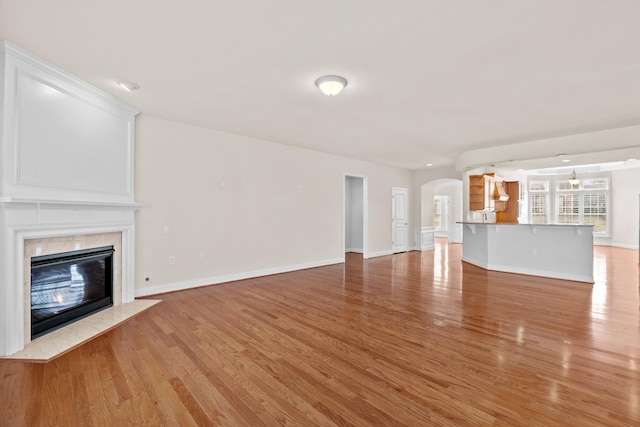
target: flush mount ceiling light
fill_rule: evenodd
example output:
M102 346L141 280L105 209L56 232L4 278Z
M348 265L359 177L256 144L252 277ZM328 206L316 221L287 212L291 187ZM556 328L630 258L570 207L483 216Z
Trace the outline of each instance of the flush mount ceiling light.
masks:
M135 83L127 81L119 81L118 80L117 85L128 92L131 92L135 90L139 89L139 85Z
M318 78L315 82L316 86L326 95L331 96L338 95L347 84L347 80L342 77L334 75L329 75Z

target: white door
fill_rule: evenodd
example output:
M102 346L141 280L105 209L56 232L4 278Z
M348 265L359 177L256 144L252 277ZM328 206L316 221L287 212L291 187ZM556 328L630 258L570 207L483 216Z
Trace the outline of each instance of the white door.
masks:
M409 239L408 216L409 207L408 200L408 189L400 188L392 188L392 253L404 252L409 250Z

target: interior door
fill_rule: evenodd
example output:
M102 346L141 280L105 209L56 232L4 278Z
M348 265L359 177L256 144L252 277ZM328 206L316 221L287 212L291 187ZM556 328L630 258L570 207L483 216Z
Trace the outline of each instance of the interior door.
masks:
M408 216L409 209L408 198L408 189L400 188L392 188L392 253L405 252L409 250L409 239Z

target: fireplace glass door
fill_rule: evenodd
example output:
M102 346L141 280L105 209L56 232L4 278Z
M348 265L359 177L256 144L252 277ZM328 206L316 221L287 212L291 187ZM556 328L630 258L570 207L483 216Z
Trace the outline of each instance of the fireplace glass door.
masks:
M88 315L113 305L112 291L113 285L113 246L110 246L36 257L32 257L31 268L31 335L35 338Z

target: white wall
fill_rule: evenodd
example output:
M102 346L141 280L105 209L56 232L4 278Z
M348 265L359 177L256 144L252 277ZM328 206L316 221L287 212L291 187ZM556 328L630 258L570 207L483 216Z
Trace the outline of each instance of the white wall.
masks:
M413 175L411 171L378 165L142 115L136 121L136 200L145 206L136 213L136 294L141 295L303 267L338 262L344 258L343 213L344 173L368 177L369 219L368 247L369 257L391 252L391 187L411 187ZM176 264L168 264L173 255Z
M611 235L611 239L596 239L596 244L608 244L621 247L637 249L639 241L639 228L640 213L639 208L640 186L640 168L631 168L612 171L611 184L611 204L612 210Z
M345 179L345 222L345 246L346 252L354 252L363 253L363 200L363 178L348 176Z

